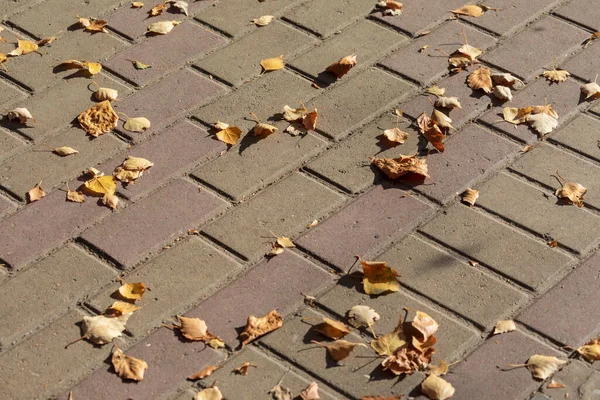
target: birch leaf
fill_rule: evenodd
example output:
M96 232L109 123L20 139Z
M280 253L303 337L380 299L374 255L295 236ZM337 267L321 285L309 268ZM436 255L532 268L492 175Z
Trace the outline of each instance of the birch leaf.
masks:
M342 77L346 74L356 65L357 61L357 54L352 54L347 56L346 56L326 68L326 71L331 73L335 75L338 79Z
M480 67L471 73L468 78L468 83L469 87L475 90L481 89L486 93L491 93L493 87L491 77L491 73L490 69L484 67Z
M114 368L118 376L125 380L142 381L144 377L144 371L148 368L148 364L144 361L125 354L115 345L111 361Z
M174 21L163 21L157 22L150 24L147 28L147 33L151 33L164 35L169 33L173 28L181 23L181 21L172 20Z
M260 64L265 72L279 70L284 68L285 66L283 59L283 55L279 55L281 56L277 57L266 59L261 60Z
M34 188L30 189L27 193L27 195L29 203L31 203L37 201L46 196L46 192L41 188L41 182L42 184L41 180Z
M450 398L454 395L455 391L454 387L448 382L434 374L430 374L421 384L421 392L425 395L432 400L444 400Z
M133 132L143 132L151 126L150 122L147 118L143 117L135 117L131 118L128 118L126 122L124 123L123 128L128 131Z
M263 16L253 19L253 23L257 25L258 26L265 26L272 22L272 21L275 17L271 15L263 15Z

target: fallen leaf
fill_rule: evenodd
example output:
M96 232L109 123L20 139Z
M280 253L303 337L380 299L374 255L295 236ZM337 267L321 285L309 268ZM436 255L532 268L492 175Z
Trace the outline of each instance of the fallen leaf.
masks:
M531 372L534 378L544 380L551 376L555 372L557 371L560 366L566 364L567 362L552 356L534 355L529 358L526 364L512 365L508 366L515 367L526 366Z
M147 33L151 33L164 35L169 33L176 26L183 22L174 20L172 21L163 21L157 22L150 24L147 28Z
M441 360L439 365L428 365L428 369L430 373L437 376L441 376L446 375L449 369L449 365L443 360Z
M141 307L131 303L123 301L116 301L104 311L103 315L114 318L126 314L130 314L142 308Z
M447 89L436 86L432 86L432 87L426 89L426 92L434 95L437 97L442 97L445 93L446 90Z
M15 108L7 113L7 117L9 121L12 120L18 120L20 124L24 124L30 119L36 122L36 121L31 114L26 108Z
M264 316L260 318L251 315L248 317L246 325L242 331L239 336L242 348L255 339L280 328L284 324L281 316L275 309Z
M145 3L137 1L133 1L131 4L132 8L141 8L145 5L143 4Z
M445 97L441 96L436 99L435 103L434 103L436 107L440 107L450 109L458 108L461 109L462 107L457 97Z
M96 176L91 179L85 182L84 185L87 190L93 194L99 196L103 196L107 194L114 194L116 190L117 186L117 182L114 176Z
M271 395L272 400L292 400L293 396L292 393L289 388L288 388L281 386L281 382L275 386L267 393Z
M114 194L105 194L102 199L102 204L114 210L118 208L119 200L118 196Z
M51 44L58 39L57 38L53 36L51 37L44 38L38 41L37 44L40 48L41 47Z
M383 14L386 15L394 16L401 15L403 6L400 2L393 0L380 0L377 5L382 8L384 9Z
M555 195L559 198L564 199L575 205L579 207L583 207L583 196L587 193L587 188L578 183L572 182L565 182L563 186L560 189L556 190Z
M303 119L302 122L303 125L306 130L315 130L316 128L316 122L318 117L318 113L316 107L314 110L306 114Z
M91 177L95 177L104 176L104 173L95 168L92 167L88 169L85 172L86 175L90 175Z
M133 301L141 300L143 296L146 291L146 287L144 283L140 282L134 283L127 283L123 280L121 280L122 284L118 289L119 294L124 298L128 300L135 300Z
M357 305L352 307L348 313L348 320L351 325L357 328L363 327L367 327L372 328L373 324L380 319L379 314L373 309L367 306L363 305Z
M347 56L346 56L339 60L339 61L332 64L326 68L326 71L331 73L335 75L338 79L342 77L346 74L356 65L357 61L357 54L352 54Z
M470 74L468 78L468 86L474 90L482 89L486 93L491 93L493 88L490 69L483 67L479 67Z
M455 390L451 384L443 379L439 377L434 374L430 374L421 384L421 392L425 395L432 400L444 400L452 397L455 392Z
M78 118L80 125L86 132L92 136L97 137L109 132L116 127L119 118L117 114L113 109L109 100L105 100L93 106L79 115Z
M554 68L551 70L547 70L543 72L543 76L548 80L557 83L566 81L567 77L571 75L568 71L564 70L557 70Z
M581 44L583 44L583 48L585 48L590 45L593 41L598 39L599 37L600 39L600 31L598 31L594 33Z
M301 120L308 114L308 110L303 106L296 109L294 109L287 105L284 105L282 113L285 120L289 122L293 122Z
M300 393L300 398L303 400L318 400L320 399L319 392L319 387L317 382L313 382L309 384L309 386Z
M420 334L419 340L422 342L426 342L438 331L439 325L434 319L427 314L420 311L416 311L416 315L411 324L414 329Z
M249 362L244 362L242 365L234 369L232 372L246 376L248 374L249 368L250 367L259 367L256 365L252 364Z
M221 141L225 143L233 145L237 144L240 138L242 133L241 129L236 126L231 126L225 123L219 121L215 124L215 128L220 129L216 134L217 138Z
M432 113L431 118L437 125L443 128L450 129L454 129L451 124L452 123L452 119L442 112L436 109L434 109Z
M600 360L600 339L595 339L590 341L584 345L577 348L576 351L586 359L587 361L592 362Z
M95 317L83 316L81 327L83 333L82 337L68 345L68 346L82 339L86 339L92 343L100 345L106 344L112 341L114 338L122 336L122 333L125 329L125 325L131 314L125 314L116 318L110 318L103 315L93 316Z
M520 151L521 153L525 153L533 149L535 147L532 145L527 145L523 147Z
M153 7L149 12L150 15L153 16L157 16L162 14L166 11L168 6L166 1L162 3L160 3Z
M196 373L188 377L187 379L192 381L199 380L211 375L212 373L220 367L215 365L213 365L207 367Z
M527 120L532 128L538 132L538 134L543 135L547 134L553 131L558 125L558 120L554 117L544 112L539 112L541 113L527 115Z
M477 200L479 196L480 191L469 188L467 188L464 193L462 199L462 201L470 205L470 206L474 206L474 205Z
M83 61L81 64L82 65L82 69L87 70L88 73L93 76L94 75L98 73L102 70L102 66L100 63Z
M258 26L265 26L272 22L272 21L275 17L271 15L264 15L258 18L254 18L252 21Z
M451 12L458 15L463 15L473 17L479 17L483 15L487 11L492 9L482 4L478 4L476 5L466 5L455 10L452 10ZM496 10L495 8L491 10Z
M428 47L429 49L429 45L424 45L420 47L418 51L420 53L421 53L427 49Z
M29 203L31 203L37 201L46 196L46 192L40 186L42 182L40 181L34 188L30 189L27 193Z
M273 245L272 249L268 254L267 252L266 256L271 257L278 255L284 252L284 248L281 247L276 245Z
M407 156L401 155L397 158L376 158L372 159L372 163L382 171L387 176L392 179L398 178L408 174L413 173L428 178L428 170L425 158L417 158L416 155L412 156Z
M532 107L519 108L509 107L504 107L503 110L503 116L505 121L517 125L526 122L528 115L530 115L532 111Z
M468 44L465 44L449 56L449 64L457 68L463 68L475 62L479 56L483 53L480 49L474 47Z
M207 388L203 390L195 395L194 400L220 400L224 399L218 387L214 386L213 387Z
M377 261L361 261L364 275L363 282L363 288L366 294L372 295L376 295L388 292L396 292L400 290L400 286L397 280L399 274L393 269L386 265L385 261L381 262Z
M512 320L502 320L498 321L493 332L494 335L498 334L507 333L516 330L516 325L514 321Z
M53 151L56 154L62 157L63 157L79 153L78 150L72 148L67 146L63 146L63 147L54 148Z
M279 55L281 56L277 57L266 59L261 60L260 64L265 72L283 69L285 66L283 59L283 55Z
M316 325L314 327L315 330L329 338L336 340L341 338L345 336L351 332L347 325L340 321L336 321L328 318L323 318L323 322Z
M7 54L10 56L16 56L25 55L38 50L38 44L34 42L31 41L18 39L17 48L9 53Z
M100 32L109 33L105 28L109 21L90 18L79 18L78 21L83 26L85 31L94 32Z
M376 339L372 340L370 346L376 351L378 355L383 356L392 356L397 349L407 344L406 337L403 331L402 326L403 322L401 317L397 326L392 332L382 336L380 336Z
M513 89L518 90L524 88L524 83L519 79L508 73L492 73L491 77L493 84L503 86L509 87Z
M556 248L558 246L558 242L555 240L554 240L547 241L547 245L552 248Z
M131 118L128 118L126 122L124 123L123 128L128 131L133 132L143 132L151 126L150 122L147 118L143 117L135 117Z
M118 91L114 89L101 87L97 87L99 88L94 93L94 98L98 101L112 100L116 100L118 96Z
M67 193L66 200L72 202L81 203L85 202L85 198L82 191L71 191L68 186L68 182L67 184Z
M132 183L136 181L137 179L143 175L143 171L132 171L124 169L121 165L114 170L112 175L118 180L124 183Z
M255 136L267 136L277 131L278 129L277 127L264 123L260 122L260 121L256 115L252 111L250 114L254 117L256 124L253 130Z
M152 67L151 65L145 64L141 62L136 60L132 60L128 59L128 61L131 61L133 65L136 70L144 70Z
M408 133L405 132L396 127L384 130L384 137L389 141L393 143L403 144L405 142L408 137Z
M320 342L313 340L310 342L325 348L330 356L336 361L340 361L348 357L355 347L360 346L366 347L366 345L362 343L357 343L349 342L343 339L339 339L328 343Z
M198 318L190 318L186 317L178 316L180 323L179 330L180 328L181 333L186 339L194 341L201 341L208 342L211 340L216 339L220 341L219 337L212 334L208 331L207 325L205 321Z
M563 384L552 380L547 386L548 389L565 388L566 388L566 385Z
M513 97L511 90L509 87L498 85L493 88L493 93L495 97L501 100L506 101L511 101Z
M424 112L417 120L417 124L421 132L432 146L440 152L442 153L445 151L444 140L446 136L440 129L438 125L432 119L427 116Z
M588 83L581 86L581 90L584 95L586 96L585 99L589 99L590 98L595 99L600 98L600 85L597 84L595 79L593 82ZM597 80L597 75L596 78Z
M148 364L144 361L124 354L122 350L121 350L115 345L111 361L114 368L118 376L123 379L138 381L142 381L144 377L144 371L148 368Z
M188 16L188 8L189 6L187 2L181 0L177 0L175 1L170 1L170 7L173 7L177 9L181 12Z

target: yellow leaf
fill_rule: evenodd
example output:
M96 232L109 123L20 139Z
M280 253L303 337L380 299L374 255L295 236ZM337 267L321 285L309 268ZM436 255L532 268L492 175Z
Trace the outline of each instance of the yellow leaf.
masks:
M17 48L9 53L10 56L14 56L25 55L38 50L38 44L34 42L25 40L18 39L18 43Z
M498 334L507 333L516 330L516 325L514 321L512 320L502 320L498 321L493 332L494 335Z
M493 87L491 77L491 71L487 68L481 67L471 73L468 78L468 83L469 87L475 90L482 89L486 93L491 93Z
M351 332L349 328L343 322L339 321L332 320L328 318L323 318L323 322L318 324L314 326L314 329L325 336L332 339L339 339L345 336Z
M357 54L352 54L347 56L346 56L339 60L339 61L332 64L326 68L326 71L334 74L338 79L342 77L350 71L357 63Z
M158 4L151 9L149 13L150 13L151 16L155 16L163 14L166 11L167 7L167 3L166 1L162 3L160 3Z
M275 309L264 316L260 318L249 316L244 330L240 333L239 337L243 348L246 345L257 338L262 336L279 328L284 324L281 316Z
M163 35L169 33L175 26L179 25L183 21L178 21L174 20L172 21L162 21L153 23L149 25L147 29L147 33L161 34Z
M418 158L415 156L407 156L401 155L397 158L374 158L371 162L387 176L392 179L395 179L412 173L427 178L429 177L427 165L424 158Z
M27 192L29 203L31 203L37 201L46 196L46 194L44 190L40 186L42 182L40 181L35 187L31 189Z
M432 400L444 400L452 397L455 392L454 387L448 382L434 374L430 374L421 384L421 392L425 395Z
M486 10L483 7L479 5L467 5L454 10L451 11L451 12L458 15L462 15L474 17L479 17L483 15Z
M283 69L285 66L283 59L283 55L279 55L281 56L277 57L266 59L261 60L260 64L264 70L265 72Z
M365 293L372 295L376 295L388 292L395 292L400 290L400 286L397 280L399 274L394 270L386 265L386 262L371 261L373 262L365 261L361 261L364 275L363 282L363 286Z
M217 129L221 129L216 133L217 138L221 141L225 143L233 145L237 144L240 138L242 133L241 129L236 126L231 126L224 123L218 122L214 125Z
M86 132L92 136L97 137L111 131L111 130L116 127L119 117L112 107L109 100L105 100L93 106L79 115L78 120L81 126Z
M118 91L114 89L108 88L98 87L97 91L94 94L94 98L98 101L112 100L116 100L118 96Z
M64 147L55 148L54 147L53 152L62 157L63 157L79 153L77 150L67 146L62 146Z
M108 21L104 20L100 20L92 18L79 18L79 23L83 26L85 31L94 32L101 32L108 33L106 29L105 28L108 23Z
M138 9L143 7L145 3L137 1L133 1L131 4L132 8L138 8Z
M264 123L261 122L256 115L253 112L249 113L252 115L255 120L256 124L256 125L253 129L254 135L257 136L267 136L277 131L278 129L277 127Z
M576 349L577 352L584 357L587 361L592 362L600 360L600 339L595 339Z
M144 361L124 354L122 350L121 350L115 345L111 361L117 375L123 379L138 381L142 381L144 377L144 371L148 368L148 364Z
M145 284L140 282L134 283L127 283L124 281L122 281L123 285L118 288L119 295L128 300L141 300L146 290Z
M470 205L470 206L474 206L474 205L477 200L479 196L480 191L475 189L467 188L464 194L463 193L462 201Z
M102 70L102 67L100 63L83 61L82 63L82 67L88 71L90 75L94 75L98 73Z
M103 314L110 317L118 317L125 314L129 314L134 312L140 309L141 307L131 303L122 301L115 301L111 306L107 308Z
M548 80L553 82L557 82L557 83L566 81L567 77L571 75L568 71L564 70L559 70L554 69L550 70L547 70L543 72L543 76Z
M272 21L275 17L271 15L265 15L258 18L253 19L253 22L258 26L265 26L272 22Z
M388 356L392 356L397 349L407 344L406 337L402 329L403 323L401 317L397 326L392 332L382 336L376 339L371 341L371 347L376 351L378 355L382 356L384 355Z
M151 123L147 118L143 117L135 117L133 118L128 118L126 122L124 123L123 128L128 131L135 132L142 132L151 127Z
M98 176L89 180L84 183L85 188L92 194L99 196L103 196L106 194L114 194L116 190L117 186L117 180L112 176Z
M440 97L444 95L446 89L436 86L432 86L425 91L438 97Z

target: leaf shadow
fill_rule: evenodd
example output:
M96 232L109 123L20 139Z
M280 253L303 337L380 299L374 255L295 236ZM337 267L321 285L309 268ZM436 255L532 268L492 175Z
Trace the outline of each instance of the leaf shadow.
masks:
M311 345L311 347L305 348L298 351L323 351L324 353L326 365L326 369L332 368L343 367L343 364L333 359L329 354L326 348L323 347L316 344L312 343L313 340L319 342L323 342L323 337L315 330L311 328L305 334L303 338L303 343L307 345Z
M330 72L326 71L321 71L316 77L313 81L313 83L323 89L328 87L334 83L338 80L336 76Z
M0 119L0 127L2 127L10 131L17 132L15 131L26 129L31 129L35 128L35 126L31 126L27 124L22 124L15 121L17 120L10 120L6 117Z
M252 128L240 139L239 144L238 151L241 156L245 150L261 141L262 140L266 138L264 137L254 135L253 128Z

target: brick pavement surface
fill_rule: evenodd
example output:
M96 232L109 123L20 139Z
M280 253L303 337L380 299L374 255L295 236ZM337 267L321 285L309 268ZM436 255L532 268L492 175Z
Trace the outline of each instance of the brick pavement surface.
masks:
M405 0L401 16L386 16L375 0L190 0L187 15L172 7L160 16L150 16L151 2L136 10L125 0L0 0L0 54L12 52L18 39L37 40L56 35L57 40L33 53L9 58L0 67L0 387L2 400L76 399L190 400L215 381L226 399L267 399L279 379L297 395L314 380L323 399L359 399L374 396L426 399L420 389L426 369L398 379L384 369L369 346L373 333L363 326L344 338L360 344L344 361L336 362L310 340L327 340L311 327L326 317L348 322L348 311L355 305L369 305L381 316L373 328L377 335L386 334L416 309L428 313L440 324L432 362L454 363L444 378L457 389L452 398L474 400L600 399L600 364L585 361L571 350L600 335L600 256L597 252L600 241L600 102L582 97L580 87L600 74L600 40L584 43L600 27L596 0L508 0L486 5L499 8L474 19L448 12L474 0ZM122 336L103 346L82 340L65 349L65 345L81 336L81 318L101 314L117 299L120 282L143 282L148 288ZM144 157L155 164L134 183L118 185L119 208L112 211L91 195L81 204L65 201L67 183L74 190L90 177L83 173L91 166L108 175L129 156ZM482 49L481 65L522 78L526 84L506 103L466 85L471 67L452 74L447 55L466 43ZM434 84L460 99L463 108L451 110L452 125L442 154L430 148L414 122L424 112L430 114L435 97L424 90ZM93 139L77 123L77 115L95 104L95 86L118 89L118 100L111 102L120 119L114 131ZM527 124L516 126L502 121L502 106L523 107L550 104L559 114L557 129L541 139ZM400 291L372 297L364 293L357 258L385 261L399 273ZM401 154L426 156L430 178L389 180L369 162L374 157L397 157ZM249 315L262 316L276 308L283 318L283 327L242 348L239 338ZM184 338L173 326L179 316L205 319L210 332L221 337L226 347L216 349ZM135 384L118 377L110 361L112 344L149 364L143 380ZM302 104L319 111L316 130L294 136L287 132L281 108ZM534 353L568 360L549 380L535 380L527 369L507 366L523 363ZM581 209L556 198L562 177L588 188ZM104 69L94 77L56 67L68 58L101 63ZM213 124L220 121L240 127L243 137L233 147L217 140ZM356 52L358 64L339 80L325 70L331 63ZM87 33L77 22L78 16L107 19L107 32ZM149 23L170 20L182 22L165 36L146 36ZM550 83L540 73L555 65L573 74L563 83ZM21 125L4 117L8 110L27 107L36 120ZM290 237L297 246L274 257L267 256L277 236ZM126 118L142 116L151 120L151 128L138 133L124 129ZM250 113L279 130L264 139L253 135L255 123ZM387 143L382 132L395 126L409 134L404 144ZM262 72L260 60L283 55L284 70ZM515 319L517 331L492 336L497 320ZM211 365L220 367L211 376L195 383L185 378ZM26 193L40 181L47 196L30 204ZM475 206L460 202L466 188L481 190ZM51 148L71 146L80 153L61 159ZM245 361L254 364L247 376L231 373ZM275 16L270 24L259 28L251 20L264 15ZM152 66L138 71L132 59ZM547 387L552 379L566 388Z

